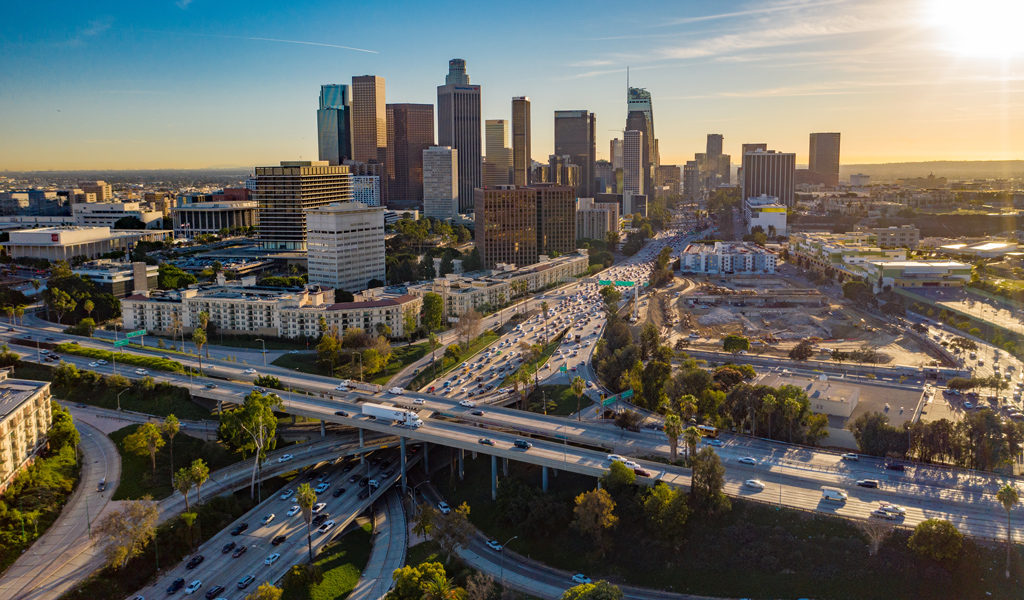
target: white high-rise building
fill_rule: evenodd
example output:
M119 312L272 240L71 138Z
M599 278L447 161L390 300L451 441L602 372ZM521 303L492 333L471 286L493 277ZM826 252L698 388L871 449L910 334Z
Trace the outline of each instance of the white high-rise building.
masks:
M459 213L458 157L458 151L448 146L434 146L423 151L424 202L423 206L424 216L440 219L452 219Z
M368 288L371 280L386 281L385 259L384 209L380 207L370 207L357 202L337 203L305 211L309 283L329 286L351 292L357 292Z
M635 130L626 130L624 134L622 147L623 163L623 194L640 195L645 195L643 161L644 149L643 132Z
M380 177L371 175L357 175L352 177L352 200L370 206L380 206Z

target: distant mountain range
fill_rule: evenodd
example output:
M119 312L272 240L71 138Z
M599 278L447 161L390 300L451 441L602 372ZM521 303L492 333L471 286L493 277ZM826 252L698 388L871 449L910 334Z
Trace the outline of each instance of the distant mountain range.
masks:
M840 167L840 179L848 182L850 174L866 174L871 176L873 182L894 181L902 178L925 177L932 173L935 177L944 177L955 180L964 179L1008 179L1024 177L1024 160L1005 160L1001 161L940 161L870 164L845 164Z
M18 179L25 179L38 184L57 181L79 181L102 180L112 184L131 184L135 183L160 184L171 187L195 185L232 185L243 181L253 173L252 167L211 167L200 169L142 169L120 170L78 170L56 171L0 171L0 175Z

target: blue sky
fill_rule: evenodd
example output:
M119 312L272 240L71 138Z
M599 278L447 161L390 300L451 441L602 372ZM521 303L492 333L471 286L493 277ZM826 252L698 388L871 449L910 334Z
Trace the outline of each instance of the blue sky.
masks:
M1021 158L1024 142L1021 43L991 44L993 23L1019 22L1020 10L1012 0L974 0L967 10L946 0L770 0L754 2L665 1L529 2L461 2L342 1L307 3L195 0L149 0L141 2L8 3L0 29L0 169L159 168L260 165L316 156L315 113L320 83L348 83L352 75L375 74L387 78L387 102L434 103L451 57L465 58L473 83L482 85L484 118L510 118L510 97L527 94L533 101L533 156L542 160L553 151L553 110L585 108L598 114L598 157L608 157L608 141L625 122L626 65L633 85L651 90L663 163L681 163L703 149L706 133L724 133L727 152L738 154L741 142L767 142L771 148L794 152L805 163L810 131L843 132L843 162Z

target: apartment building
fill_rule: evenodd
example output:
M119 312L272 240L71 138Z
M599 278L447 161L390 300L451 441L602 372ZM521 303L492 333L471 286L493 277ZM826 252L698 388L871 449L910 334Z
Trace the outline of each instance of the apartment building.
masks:
M321 284L353 292L364 290L372 280L384 281L386 277L385 262L384 208L367 206L358 202L336 203L306 211L309 284Z
M777 255L753 243L739 242L715 242L713 246L708 244L690 244L680 255L680 270L685 273L708 274L774 274L777 264Z
M45 448L47 443L46 434L52 422L50 383L9 378L9 371L0 371L0 493L4 492L19 472L31 464L37 454Z

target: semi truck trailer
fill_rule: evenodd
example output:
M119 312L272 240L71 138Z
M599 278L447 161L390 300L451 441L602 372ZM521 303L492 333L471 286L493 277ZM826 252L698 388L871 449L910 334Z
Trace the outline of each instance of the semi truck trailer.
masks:
M417 428L423 425L423 421L418 416L415 412L408 411L391 405L383 405L367 403L362 403L362 414L381 420L385 420L409 427Z

